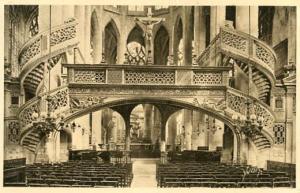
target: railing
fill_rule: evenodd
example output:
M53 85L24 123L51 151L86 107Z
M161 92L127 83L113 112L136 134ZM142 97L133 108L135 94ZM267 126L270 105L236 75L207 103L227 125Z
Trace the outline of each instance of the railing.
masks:
M235 89L230 88L229 87L227 91L226 102L226 106L233 112L246 116L246 112L247 106L246 107L247 97L251 103L250 108L253 112L255 114L258 116L262 116L264 120L263 119L263 124L264 128L268 133L272 133L273 131L273 125L275 120L275 116L273 112L268 105L265 104L261 102L255 98L251 96L249 96Z
M199 86L228 86L229 82L228 77L229 67L194 67L172 66L151 66L105 65L74 65L68 64L63 66L68 67L68 84L111 84L134 85L159 85L164 86L169 85L180 86L184 85Z
M41 107L46 104L45 98L48 94L49 93L51 97L50 105L50 109L56 114L63 112L69 109L69 103L68 88L67 86L63 86L55 89L49 92L43 94L32 99L19 108L21 109L20 110L18 115L21 126L22 131L21 132L27 129L31 126L32 126L33 120L32 114L35 112L40 113L41 113Z
M239 59L244 60L246 63L249 59L253 63L258 64L269 72L271 77L274 78L274 67L277 61L277 58L275 53L268 45L256 38L248 34L229 28L225 27L220 29L220 32L206 49L199 57L197 61L199 65L206 66L211 62L214 55L220 52L234 56Z
M67 23L51 28L51 37L50 34L50 30L37 34L36 36L32 38L27 42L24 45L20 50L19 56L20 70L23 71L26 67L27 69L27 65L49 54L49 49L51 45L51 51L54 52L57 50L61 49L67 45L74 44L76 44L77 29L76 28L77 23L76 21L72 21ZM49 40L50 38L50 42L49 44Z

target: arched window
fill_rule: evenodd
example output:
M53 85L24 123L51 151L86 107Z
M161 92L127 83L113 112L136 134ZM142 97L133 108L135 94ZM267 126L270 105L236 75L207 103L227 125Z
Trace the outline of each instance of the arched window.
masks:
M36 11L35 13L32 18L31 18L29 27L30 37L32 37L39 33L38 17L38 15Z
M117 60L117 51L118 45L119 33L116 25L114 21L113 20L107 24L105 28L105 59L108 64L116 64Z
M129 64L138 65L145 65L146 61L145 48L145 42L143 34L145 33L143 31L137 24L131 31L127 39L127 48L128 62Z
M167 60L169 53L169 36L167 31L164 26L161 26L157 32L154 41L154 64L159 65L165 65L167 64Z

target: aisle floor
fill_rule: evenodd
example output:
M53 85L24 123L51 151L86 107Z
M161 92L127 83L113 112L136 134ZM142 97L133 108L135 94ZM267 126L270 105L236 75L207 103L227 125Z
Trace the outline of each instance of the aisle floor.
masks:
M131 184L132 189L133 188L138 187L142 188L143 187L157 187L156 174L156 163L160 160L158 159L152 159L144 158L140 158L138 159L132 159L133 165L133 180Z

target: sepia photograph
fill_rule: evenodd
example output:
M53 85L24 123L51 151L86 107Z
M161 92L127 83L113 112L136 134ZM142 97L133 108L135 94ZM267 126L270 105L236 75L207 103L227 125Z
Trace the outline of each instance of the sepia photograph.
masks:
M216 189L226 188L241 189L262 188L296 190L296 90L297 6L257 5L150 5L130 4L126 5L66 4L18 4L8 3L3 5L3 78L4 117L3 122L3 188L16 187L26 190L32 187L50 187L99 189L104 188L154 188L158 190L173 188Z

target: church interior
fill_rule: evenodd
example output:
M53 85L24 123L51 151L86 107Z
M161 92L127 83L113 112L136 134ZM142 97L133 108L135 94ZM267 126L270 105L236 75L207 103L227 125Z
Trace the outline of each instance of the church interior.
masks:
M3 186L20 187L88 187L92 188L117 187L147 187L162 188L185 187L228 188L277 187L296 188L296 181L296 10L296 6L178 6L102 5L4 5L4 159Z

